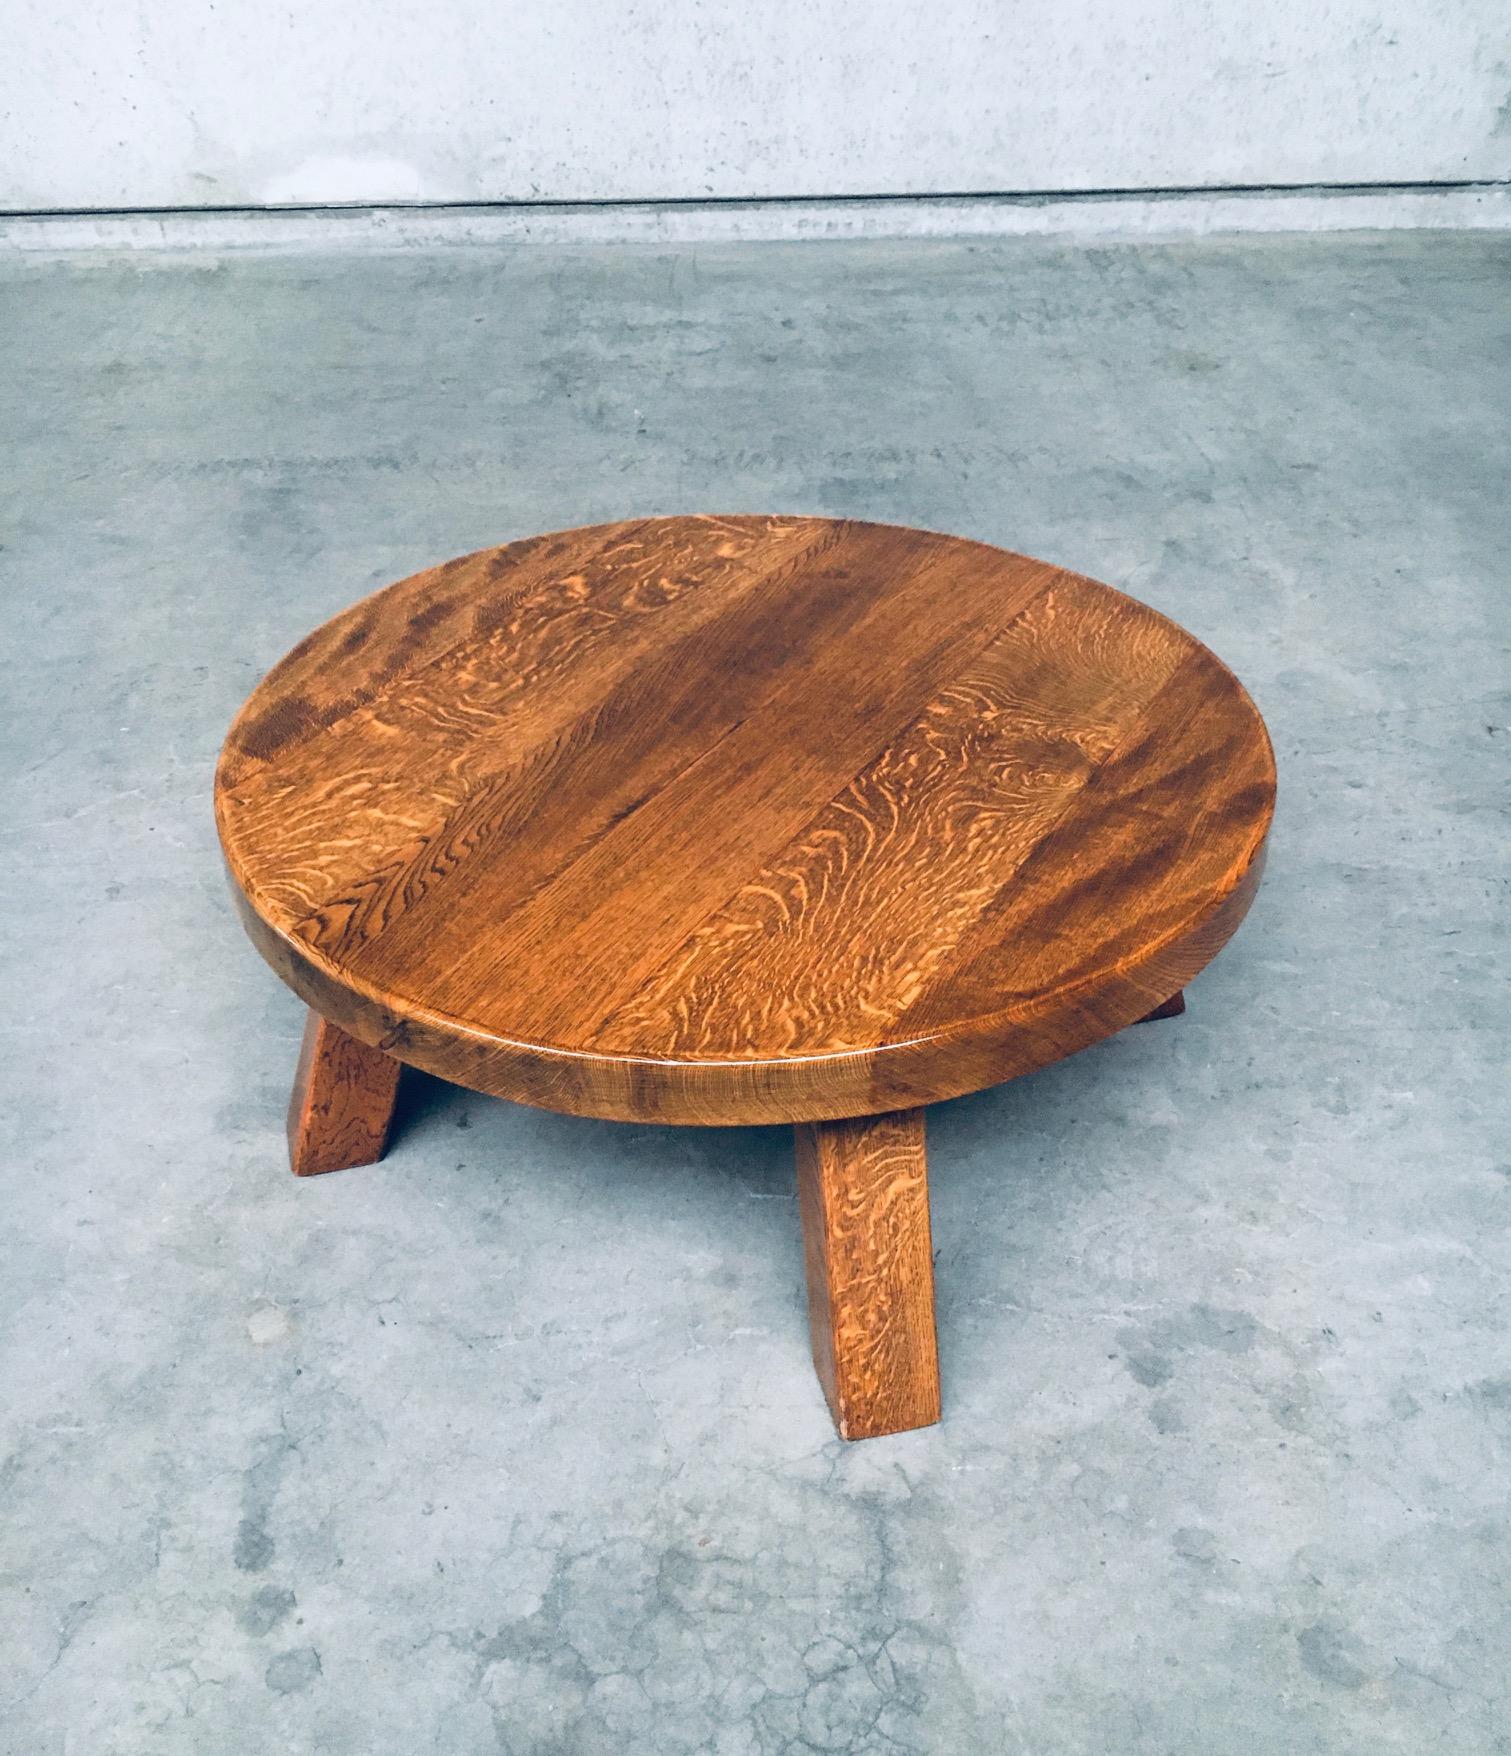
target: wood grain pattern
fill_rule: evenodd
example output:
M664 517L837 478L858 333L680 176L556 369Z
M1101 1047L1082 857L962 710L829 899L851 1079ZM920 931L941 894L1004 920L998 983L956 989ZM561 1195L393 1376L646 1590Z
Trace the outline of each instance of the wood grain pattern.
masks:
M217 819L242 917L264 956L310 1005L359 1041L475 1088L561 1111L700 1124L834 1119L910 1108L1027 1072L1143 1018L1192 978L1236 928L1255 889L1273 802L1274 764L1261 719L1238 682L1200 643L1155 612L1093 581L979 543L892 527L803 518L656 518L544 536L452 562L366 599L303 642L258 688L231 729L217 776Z
M312 1011L307 1020L288 1116L288 1133L291 1167L296 1175L306 1176L371 1164L383 1158L400 1074L400 1062L352 1037Z
M800 1211L803 1225L812 1344L816 1368L841 1438L870 1438L930 1425L940 1419L940 1388L934 1320L932 1258L926 1166L924 1113L922 1109L845 1121L804 1124L795 1129Z

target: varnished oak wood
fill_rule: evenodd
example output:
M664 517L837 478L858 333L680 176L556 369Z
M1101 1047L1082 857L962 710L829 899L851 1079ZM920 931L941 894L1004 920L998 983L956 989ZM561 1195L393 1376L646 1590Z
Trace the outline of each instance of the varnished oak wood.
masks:
M923 1109L844 1121L801 1124L795 1129L800 1211L803 1225L813 1356L839 1434L846 1439L870 1438L930 1425L940 1418L940 1386L935 1333L932 1264Z
M480 1090L564 1112L679 1123L794 1122L816 1359L839 1429L850 1438L904 1430L939 1418L922 1106L1029 1072L1141 1020L1183 1010L1183 988L1232 935L1256 891L1273 804L1274 762L1261 718L1233 675L1199 642L1156 612L1091 579L975 542L893 527L797 517L684 517L567 530L461 558L376 593L313 633L268 674L232 725L216 775L217 820L239 910L255 945L315 1013L290 1120L294 1165L303 1174L367 1161L381 1154L400 1060Z
M290 1163L295 1175L306 1176L372 1164L383 1157L394 1106L401 1065L388 1055L361 1042L312 1012L307 1020L288 1116Z
M253 941L304 1000L355 1038L452 1080L530 1104L611 1118L703 1123L833 1119L914 1107L1028 1072L1140 1020L1193 977L1231 935L1252 897L1271 811L1274 764L1261 720L1239 683L1200 643L1155 612L1087 578L974 542L897 528L814 518L650 519L535 538L445 564L372 596L315 632L269 674L233 724L217 775L217 817L238 900Z

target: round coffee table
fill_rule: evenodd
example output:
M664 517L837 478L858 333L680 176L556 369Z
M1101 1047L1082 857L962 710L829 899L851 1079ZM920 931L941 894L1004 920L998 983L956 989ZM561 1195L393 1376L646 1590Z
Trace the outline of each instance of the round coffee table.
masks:
M940 1416L922 1106L1035 1070L1142 1019L1181 1010L1181 990L1231 936L1255 892L1274 797L1274 759L1260 715L1233 675L1197 640L1154 611L1088 578L972 541L895 527L813 517L650 518L543 535L452 561L377 592L314 632L269 673L232 724L216 776L216 819L246 929L263 955L312 1010L289 1119L293 1170L302 1175L370 1162L382 1154L401 1061L489 1094L579 1115L685 1124L794 1123L815 1362L841 1434L856 1439L930 1424Z

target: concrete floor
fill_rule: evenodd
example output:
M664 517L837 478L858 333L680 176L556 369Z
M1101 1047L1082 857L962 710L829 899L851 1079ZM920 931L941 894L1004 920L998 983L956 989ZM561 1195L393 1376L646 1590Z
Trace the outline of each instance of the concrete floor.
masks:
M0 1749L22 1755L482 1753L1004 1752L1020 1756L1511 1751L1511 1308L1503 912L1506 861L1509 238L1400 236L1129 247L895 244L55 261L1 270L5 470L4 951ZM1028 1080L940 1107L931 1120L946 1419L936 1430L847 1448L835 1439L808 1361L789 1141L783 1130L681 1131L554 1118L413 1077L386 1164L301 1185L286 1173L281 1125L302 1010L246 945L226 901L208 803L218 737L259 673L310 626L371 587L437 558L553 525L690 508L843 513L933 525L1054 557L1140 594L1208 640L1245 678L1273 727L1283 791L1265 887L1239 939L1194 986L1185 1019L1139 1029Z

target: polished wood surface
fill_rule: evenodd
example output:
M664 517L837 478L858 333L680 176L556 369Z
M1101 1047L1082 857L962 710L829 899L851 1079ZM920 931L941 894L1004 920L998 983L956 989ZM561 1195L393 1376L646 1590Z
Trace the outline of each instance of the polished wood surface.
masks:
M886 526L791 517L648 519L543 536L449 562L366 599L304 640L256 689L229 733L217 776L217 822L246 926L267 959L311 1006L353 1037L457 1082L547 1108L609 1117L695 1123L831 1119L908 1109L1021 1074L1096 1041L1160 1008L1221 948L1249 905L1272 810L1274 764L1261 719L1234 676L1189 633L1116 591L1050 565L960 539Z
M923 1109L843 1121L800 1124L795 1131L799 1200L803 1227L813 1358L840 1437L859 1440L929 1425L940 1419L940 1385L935 1335L932 1264Z
M291 1167L296 1175L307 1176L374 1163L383 1156L392 1115L401 1065L388 1055L357 1040L312 1012L308 1017L294 1083L287 1124Z

